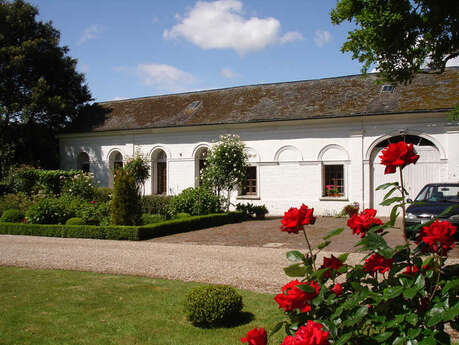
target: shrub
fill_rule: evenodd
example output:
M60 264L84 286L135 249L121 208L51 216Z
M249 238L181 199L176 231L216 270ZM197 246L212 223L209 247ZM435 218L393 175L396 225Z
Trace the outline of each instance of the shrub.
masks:
M115 185L112 203L112 223L115 225L137 225L141 223L141 208L139 191L134 177L128 174L126 170L120 169L116 172L115 179Z
M93 175L90 173L79 172L69 178L66 178L62 188L62 195L70 195L75 197L79 197L89 201L94 199L95 189Z
M0 222L9 222L14 223L21 222L23 221L25 216L24 214L21 210L17 209L11 209L4 211L0 219Z
M227 286L215 286L214 285L193 288L186 296L184 306L186 315L189 321L201 325L217 325L230 320L239 314L243 307L242 297L234 288Z
M75 215L75 211L72 207L72 205L67 205L64 199L60 199L52 197L45 197L37 202L30 206L26 213L26 219L28 223L37 224L64 224L67 219Z
M106 187L94 187L94 193L93 200L97 203L103 203L111 201L113 193L113 189Z
M355 214L357 214L359 210L359 204L358 202L354 202L351 204L347 204L349 205L344 206L340 213L336 216L338 217L342 217L346 216L351 217Z
M180 219L187 218L191 216L189 213L181 212L182 213L178 213L175 217L176 219Z
M30 206L34 203L34 199L27 195L23 193L19 193L15 194L7 194L0 197L0 214L2 214L5 210L10 209L18 209L25 213Z
M175 214L184 212L193 215L202 215L221 212L221 207L222 203L220 198L211 191L208 187L201 186L194 188L188 188L184 190L178 195L173 198L171 204L171 211Z
M158 214L142 214L142 224L146 225L151 224L157 223L163 221L164 221L164 217Z
M67 220L65 224L68 225L85 225L85 222L82 218L78 217L72 217Z
M142 213L157 214L161 215L167 219L171 218L170 204L173 198L172 196L154 195L150 195L146 196L143 196L141 199Z
M265 205L258 205L256 206L250 203L242 204L243 203L239 203L237 204L236 205L236 210L239 211L243 212L246 216L247 219L251 219L255 217L258 219L264 219L265 215L269 212Z
M256 217L258 219L264 219L266 214L268 213L268 210L265 205L258 205L254 207L255 218Z

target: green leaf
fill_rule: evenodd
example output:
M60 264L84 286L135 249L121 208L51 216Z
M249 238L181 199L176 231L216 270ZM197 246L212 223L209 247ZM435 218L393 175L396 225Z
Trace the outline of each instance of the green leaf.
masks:
M437 345L436 342L435 338L431 336L431 337L425 338L418 344L420 345Z
M392 331L386 331L386 332L379 334L373 338L379 343L381 343L388 339L393 333Z
M322 268L324 269L319 269L315 274L316 279L320 280L323 277L324 273L328 271L330 269L328 268Z
M286 321L280 321L282 322L278 322L273 328L270 332L270 336L271 336L276 333L281 329L285 322Z
M434 307L426 313L426 325L429 327L433 326L442 321L443 317L444 309L439 307Z
M391 211L390 217L390 221L389 222L391 226L395 225L396 220L399 214L397 211L398 208L402 206L403 205L397 204L396 206L395 204Z
M459 279L454 279L456 280L451 280L446 283L442 290L442 293L446 293L447 292L451 289L458 289L459 287Z
M405 288L405 290L403 292L403 296L408 299L412 299L417 293L419 290L415 287L408 287L410 288Z
M382 236L373 232L368 232L365 237L361 239L361 241L356 245L360 245L364 247L364 248L368 250L373 251L379 248L388 248L387 242L386 242Z
M427 266L431 263L434 258L434 256L432 255L428 257L423 261L422 266L423 267Z
M286 255L287 259L290 261L296 262L297 261L305 261L306 258L305 257L302 253L296 250L292 250L294 251L288 251Z
M402 336L398 336L393 342L392 345L403 345L401 344L405 345L406 341L406 337Z
M351 339L353 334L351 333L353 332L348 332L341 336L334 345L344 345L348 343L349 339Z
M349 253L344 253L340 255L339 254L338 258L343 264L345 263L349 255Z
M394 192L398 190L398 187L393 187L390 191L386 193L383 199L383 200L387 200Z
M324 237L323 236L323 240L327 240L334 236L338 235L342 232L343 232L345 228L340 228L333 230L330 232Z
M417 337L421 332L421 328L410 328L409 330L408 328L407 335L409 339L413 339Z
M418 321L418 317L415 313L411 313L407 315L406 314L405 320L414 326L415 325L416 325Z
M296 285L297 288L303 291L310 293L314 293L316 291L314 287L308 284L309 285L302 284L298 284L300 285Z
M396 202L399 202L403 200L403 197L392 197L394 198L390 198L381 202L380 205L384 206L388 206Z
M284 269L285 274L290 277L304 277L307 272L307 268L303 265L298 263L299 264L294 264L289 266L285 268Z
M377 186L376 190L382 190L386 189L391 186L397 186L399 185L398 182L393 182L391 183L387 183Z
M332 241L325 241L321 243L320 243L317 248L320 250L328 246L331 242Z
M417 278L414 284L414 287L419 290L423 289L425 285L425 279L423 275L421 273Z
M363 305L365 306L361 306L354 314L350 315L344 323L344 325L349 326L353 326L362 320L362 318L368 314L368 305Z
M385 300L387 300L392 299L397 297L402 293L404 289L403 286L395 286L397 287L393 287L385 288L383 291L383 296Z

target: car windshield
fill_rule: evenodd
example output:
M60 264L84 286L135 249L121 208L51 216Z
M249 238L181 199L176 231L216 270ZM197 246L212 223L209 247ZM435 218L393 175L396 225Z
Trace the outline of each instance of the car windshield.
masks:
M451 202L455 203L459 202L459 185L433 185L429 186L425 186L419 194L416 199L416 201L431 202Z

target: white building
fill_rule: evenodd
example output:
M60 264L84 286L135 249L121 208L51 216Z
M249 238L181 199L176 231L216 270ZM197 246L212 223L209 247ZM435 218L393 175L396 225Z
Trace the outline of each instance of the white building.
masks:
M315 214L334 214L351 202L359 202L362 208L374 207L387 216L388 209L377 206L383 195L374 188L385 181L393 181L398 175L383 175L384 167L379 164L378 153L391 141L405 140L414 144L421 157L416 165L404 169L410 195L414 197L425 183L442 181L459 182L459 121L448 121L448 114L459 103L458 68L450 68L440 75L420 74L411 84L394 86L377 84L375 74L364 77L360 75L316 80L260 85L106 102L95 105L90 122L77 131L60 135L61 167L65 169L78 168L89 169L104 186L112 185L111 171L115 165L120 164L138 151L151 159L152 177L144 186L144 194L176 194L186 188L197 184L200 164L204 153L221 134L238 134L248 148L250 156L249 187L233 195L234 201L246 200L255 204L265 204L272 215L279 215L292 206L298 207L302 203L315 208ZM325 185L336 185L338 195L327 195Z

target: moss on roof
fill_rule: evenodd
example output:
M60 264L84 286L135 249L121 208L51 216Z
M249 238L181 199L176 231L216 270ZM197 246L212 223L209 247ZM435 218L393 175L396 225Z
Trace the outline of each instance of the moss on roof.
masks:
M382 92L382 84L376 83L376 74L370 74L365 77L361 75L313 80L247 86L205 91L157 96L99 103L105 112L104 119L90 130L95 131L168 127L230 123L242 123L262 121L291 120L327 117L344 117L359 114L390 114L450 109L459 103L458 74L459 68L452 67L441 74L419 74L409 85L397 85L392 92Z

